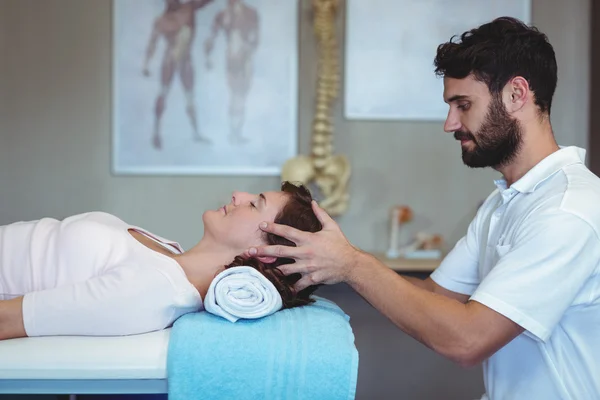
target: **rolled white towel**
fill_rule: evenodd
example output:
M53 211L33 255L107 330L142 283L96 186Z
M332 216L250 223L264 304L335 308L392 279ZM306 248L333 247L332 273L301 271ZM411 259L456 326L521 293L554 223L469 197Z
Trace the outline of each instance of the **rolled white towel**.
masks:
M274 313L280 310L283 305L281 296L273 284L255 268L248 266L239 266L226 269L217 275L211 283L204 301L204 307L206 311L224 318L234 323L239 319L257 319Z

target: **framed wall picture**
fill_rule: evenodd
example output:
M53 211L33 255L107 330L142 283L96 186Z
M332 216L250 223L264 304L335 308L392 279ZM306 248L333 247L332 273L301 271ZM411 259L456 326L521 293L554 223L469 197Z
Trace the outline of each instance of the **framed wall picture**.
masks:
M284 162L297 154L298 22L298 2L293 0L113 0L113 117L112 148L113 170L114 174L146 174L279 175Z
M448 41L453 35L457 35L500 16L510 16L518 18L529 24L531 19L531 0L424 0L347 0L344 109L346 119L444 120L449 109L443 101L443 80L435 76L433 63L438 45Z

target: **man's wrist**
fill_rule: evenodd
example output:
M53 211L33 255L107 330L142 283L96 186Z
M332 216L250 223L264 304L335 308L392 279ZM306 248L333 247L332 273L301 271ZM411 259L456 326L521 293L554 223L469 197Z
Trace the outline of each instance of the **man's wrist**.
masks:
M369 264L371 255L359 249L352 246L351 250L348 254L346 272L343 281L351 285L356 282L360 279L361 271L365 266Z

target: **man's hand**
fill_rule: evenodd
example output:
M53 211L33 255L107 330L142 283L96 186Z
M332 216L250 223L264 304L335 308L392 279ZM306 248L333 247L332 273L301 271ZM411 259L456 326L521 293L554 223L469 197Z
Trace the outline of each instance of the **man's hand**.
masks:
M283 265L278 267L284 274L301 273L303 277L294 285L298 291L315 284L333 284L346 281L349 277L360 250L351 245L334 220L313 200L312 205L314 212L323 226L322 230L314 233L301 231L288 226L263 222L260 227L263 231L284 237L295 243L297 247L281 245L262 246L249 249L245 254L250 257L281 257L294 259L295 263Z

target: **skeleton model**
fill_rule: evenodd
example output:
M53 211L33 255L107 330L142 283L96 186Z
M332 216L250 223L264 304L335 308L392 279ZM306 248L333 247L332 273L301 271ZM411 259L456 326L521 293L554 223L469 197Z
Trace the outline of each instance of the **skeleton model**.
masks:
M346 211L349 202L348 189L348 183L350 176L350 165L348 160L344 155L333 155L333 125L331 121L331 113L334 101L337 97L340 83L338 44L336 38L336 15L339 8L339 0L312 0L313 20L313 25L318 47L318 73L316 93L316 108L312 126L312 148L310 157L301 155L288 160L282 168L282 179L307 184L314 182L321 192L324 198L319 205L333 216L339 215Z
M411 258L441 258L444 241L443 236L438 234L431 234L418 231L410 243L400 246L399 239L402 232L406 233L407 224L413 220L413 211L409 206L393 206L391 211L390 226L390 244L385 256L389 259L395 259L400 257Z

